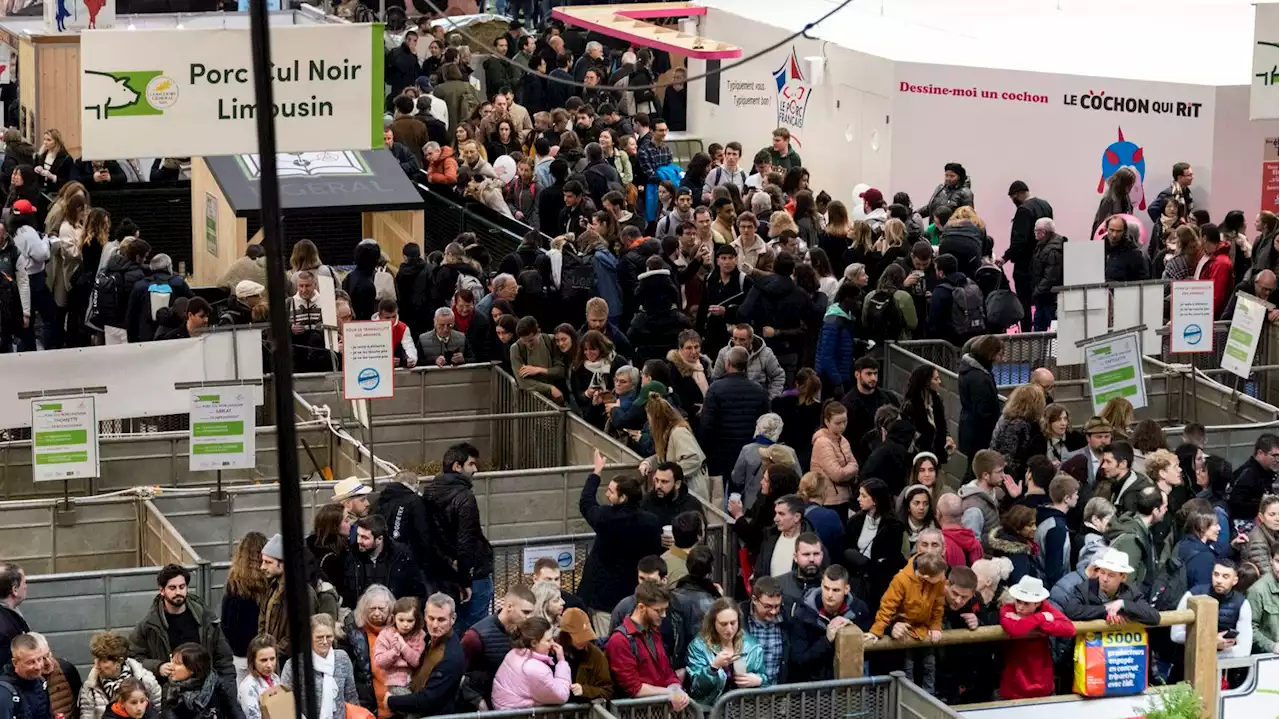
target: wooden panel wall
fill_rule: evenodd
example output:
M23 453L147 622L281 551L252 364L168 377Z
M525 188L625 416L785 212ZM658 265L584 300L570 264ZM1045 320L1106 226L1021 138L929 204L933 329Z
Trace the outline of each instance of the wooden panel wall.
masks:
M382 251L387 257L392 268L397 268L403 256L402 249L406 243L415 242L421 246L424 238L425 226L424 212L419 210L404 210L383 212L367 212L362 214L363 236L377 241Z
M22 37L19 48L19 83L21 104L27 110L28 124L23 128L26 138L39 149L44 131L51 129L59 130L70 153L79 157L81 150L80 50L77 38L40 38L35 41L28 37Z
M246 244L247 220L236 217L204 160L200 158L192 158L191 172L193 253L192 280L196 286L212 286L235 260L242 256ZM206 194L212 194L217 200L217 255L210 253L206 237Z

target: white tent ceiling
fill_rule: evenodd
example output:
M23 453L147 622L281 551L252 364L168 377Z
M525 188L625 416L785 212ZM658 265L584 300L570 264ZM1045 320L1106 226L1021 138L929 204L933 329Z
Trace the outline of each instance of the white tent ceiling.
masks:
M811 36L862 52L898 61L967 66L1205 85L1243 85L1251 82L1253 3L1249 0L856 0L810 32ZM702 4L795 32L840 4L837 0L787 0L784 12L778 0L702 0ZM726 37L715 39L742 44L741 39Z

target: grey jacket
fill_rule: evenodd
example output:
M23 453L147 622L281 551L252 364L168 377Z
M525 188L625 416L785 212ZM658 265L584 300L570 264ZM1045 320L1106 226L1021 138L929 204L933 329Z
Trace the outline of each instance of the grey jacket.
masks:
M964 526L974 532L977 537L982 541L985 549L987 543L986 539L991 531L999 526L999 512L998 505L994 497L984 489L978 486L976 479L960 487L958 494L962 500L963 514L961 522Z
M753 336L747 373L748 377L765 389L770 401L781 395L785 384L785 374L773 351L765 345L764 339L758 336ZM710 377L713 382L727 374L727 353L732 347L731 343L718 352Z
M335 654L334 665L334 679L337 689L332 716L339 718L344 717L346 712L345 704L349 703L359 705L359 699L356 689L353 666L350 659L344 650L334 648L330 650ZM284 668L280 671L281 685L292 690L291 683L293 678L293 674L291 665L292 659L285 661ZM315 689L317 693L317 703L321 701L323 696L323 690L322 686L323 676L318 670L315 674Z
M743 487L742 497L743 507L751 507L760 495L763 470L763 465L759 450L766 446L755 442L743 446L732 470L731 481L732 486ZM803 473L794 449L780 443L775 445L786 449L790 456L791 464L799 476Z
M466 335L456 330L451 330L447 341L442 342L433 329L420 335L418 340L421 351L419 364L428 366L434 365L437 359L442 356L448 361L455 352L462 352L465 359L470 360L470 350L466 345Z

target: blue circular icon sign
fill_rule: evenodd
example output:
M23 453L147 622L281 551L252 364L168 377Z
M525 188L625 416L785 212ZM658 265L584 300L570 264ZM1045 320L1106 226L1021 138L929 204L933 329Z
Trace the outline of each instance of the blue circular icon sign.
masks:
M562 569L566 569L572 567L574 559L573 555L569 552L565 551L566 552L560 552L557 557L557 563Z
M1197 345L1203 340L1203 332L1199 324L1190 324L1183 329L1183 337L1185 342L1190 345Z
M370 368L365 368L358 373L357 380L360 388L367 391L371 391L377 388L380 383L380 374L376 369Z

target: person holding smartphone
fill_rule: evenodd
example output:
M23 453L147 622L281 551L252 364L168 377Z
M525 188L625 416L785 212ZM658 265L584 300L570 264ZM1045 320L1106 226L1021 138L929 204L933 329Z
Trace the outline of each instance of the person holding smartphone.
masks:
M759 687L765 684L764 652L760 644L744 631L743 621L738 607L731 598L719 598L703 619L698 636L689 646L687 667L689 696L702 707L711 707L724 692L739 688Z

